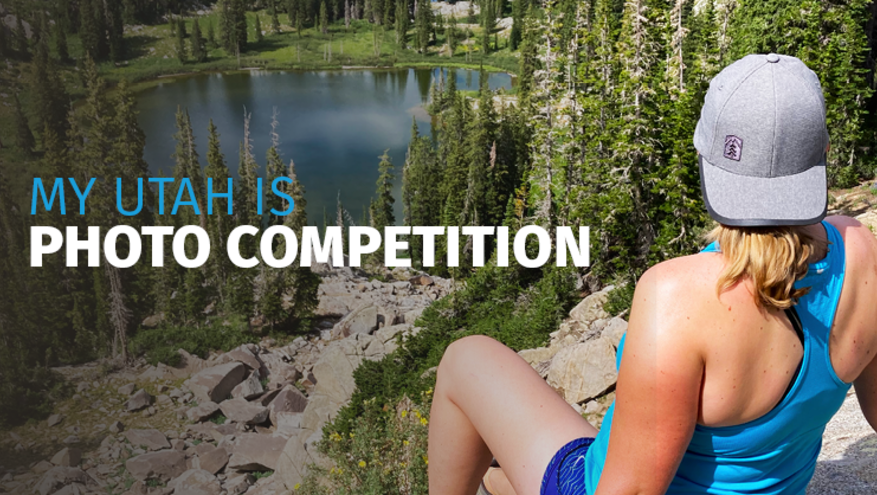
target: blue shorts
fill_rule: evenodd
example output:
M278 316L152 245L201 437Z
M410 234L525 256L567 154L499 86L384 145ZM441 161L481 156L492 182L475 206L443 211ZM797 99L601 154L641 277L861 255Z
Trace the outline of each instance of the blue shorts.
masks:
M552 458L543 477L540 493L542 495L586 495L584 460L589 448L595 439L591 438L580 438L572 441L563 446Z

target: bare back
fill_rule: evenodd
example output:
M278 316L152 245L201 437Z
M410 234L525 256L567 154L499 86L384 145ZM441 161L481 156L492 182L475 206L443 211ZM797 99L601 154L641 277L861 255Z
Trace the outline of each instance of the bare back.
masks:
M697 332L696 341L704 361L700 403L697 422L703 426L718 427L743 424L765 415L779 403L793 379L805 351L788 317L780 310L762 310L754 304L749 281L739 283L718 297L715 285L723 266L722 254L704 253L670 261L672 272L688 281L687 292L691 297L680 311L685 311L686 332ZM857 381L873 362L877 348L877 241L869 231L856 221L845 217L833 217L827 220L838 229L844 239L846 259L845 279L830 339L830 353L833 368L840 379L848 383ZM877 375L865 392L874 394L874 403L877 408ZM820 225L814 235L825 237L825 231Z

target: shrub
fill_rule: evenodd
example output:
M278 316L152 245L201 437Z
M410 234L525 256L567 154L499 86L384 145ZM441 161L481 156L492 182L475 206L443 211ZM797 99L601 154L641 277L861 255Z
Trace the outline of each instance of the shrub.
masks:
M384 495L390 493L404 495L428 493L427 462L428 415L432 390L427 390L421 396L418 405L405 397L393 407L379 407L375 397L362 403L365 413L353 420L351 431L343 434L327 426L324 430L327 434L318 445L319 450L333 462L334 466L328 469L314 466L296 492L308 495L352 494L361 495Z
M130 342L129 347L130 352L135 355L144 355L150 364L155 365L160 362L173 366L179 363L180 357L177 349L183 349L192 354L204 357L212 350L228 351L245 343L258 341L258 337L249 331L248 323L242 319L231 319L227 321L213 320L209 324L198 327L183 328L171 326L140 330Z

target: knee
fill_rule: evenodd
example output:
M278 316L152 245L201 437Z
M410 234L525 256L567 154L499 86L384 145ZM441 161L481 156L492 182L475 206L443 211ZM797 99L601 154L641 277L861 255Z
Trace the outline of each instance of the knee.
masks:
M439 384L455 381L456 376L471 371L480 364L485 355L489 355L490 349L503 344L489 337L481 335L473 335L458 340L450 344L443 355L437 370L437 380Z

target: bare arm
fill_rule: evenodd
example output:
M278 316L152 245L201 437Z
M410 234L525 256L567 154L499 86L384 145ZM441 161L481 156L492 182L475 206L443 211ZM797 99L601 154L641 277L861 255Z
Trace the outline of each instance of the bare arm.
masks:
M687 318L681 305L670 303L674 296L673 269L659 266L645 274L637 285L618 383L615 411L606 462L596 495L658 495L666 493L692 436L698 416L700 391L704 363L695 334L685 328Z

